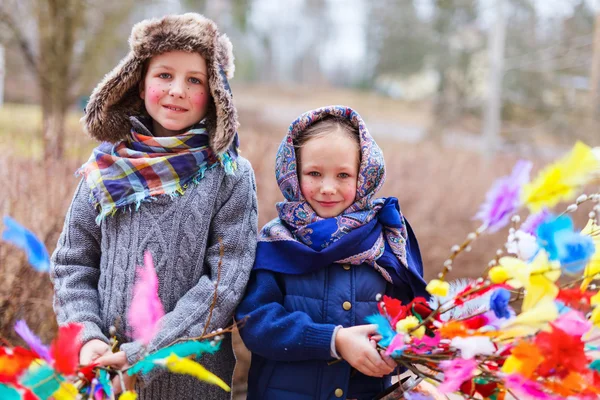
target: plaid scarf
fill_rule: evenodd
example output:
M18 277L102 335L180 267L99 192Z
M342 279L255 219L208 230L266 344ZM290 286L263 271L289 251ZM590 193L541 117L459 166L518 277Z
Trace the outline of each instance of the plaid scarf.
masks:
M95 222L99 224L105 216L115 214L118 209L134 206L136 211L143 201L148 201L157 196L165 194L172 196L182 195L191 183L196 184L201 180L208 169L220 164L225 168L226 173L232 174L237 167L236 163L238 142L236 138L231 148L224 155L216 156L209 146L209 137L205 126L202 122L193 126L186 133L169 137L153 137L148 127L151 122L132 116L131 120L133 127L130 135L127 139L116 144L103 143L94 149L89 160L77 171L77 175L83 176L91 190L91 202L101 210Z

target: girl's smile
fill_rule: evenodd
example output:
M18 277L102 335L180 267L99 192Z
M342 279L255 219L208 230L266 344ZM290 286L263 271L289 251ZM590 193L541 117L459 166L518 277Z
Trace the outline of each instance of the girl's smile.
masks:
M302 195L317 214L323 218L331 218L339 215L354 202L356 195L359 161L359 152L357 142L340 130L336 130L321 137L312 138L302 145L298 152L299 168L299 178Z

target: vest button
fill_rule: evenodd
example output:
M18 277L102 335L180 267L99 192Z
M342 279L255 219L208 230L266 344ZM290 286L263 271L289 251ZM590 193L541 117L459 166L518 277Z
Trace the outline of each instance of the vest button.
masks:
M348 311L352 308L352 304L350 302L346 301L342 304L343 309L347 311Z
M341 398L342 397L344 393L342 389L341 388L337 388L339 389L336 389L334 393L337 398Z
M343 267L343 269L348 271L348 270L352 269L351 268L350 264L344 264Z

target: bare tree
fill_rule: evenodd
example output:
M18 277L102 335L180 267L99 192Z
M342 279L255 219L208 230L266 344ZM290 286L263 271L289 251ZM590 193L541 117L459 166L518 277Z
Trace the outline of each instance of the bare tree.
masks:
M63 157L65 141L65 119L68 108L73 104L82 84L87 85L86 77L93 74L94 68L103 57L102 51L113 41L118 27L123 23L130 13L134 1L100 0L1 0L0 5L0 27L6 27L10 38L20 50L36 78L40 93L42 110L44 154L45 159L59 159Z

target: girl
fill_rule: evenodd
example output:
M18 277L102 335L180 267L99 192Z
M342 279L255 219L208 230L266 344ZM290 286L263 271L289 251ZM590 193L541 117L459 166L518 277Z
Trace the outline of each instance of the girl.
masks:
M80 364L98 363L124 369L145 355L183 337L192 337L228 324L245 288L254 261L257 214L254 174L248 161L237 155L237 117L227 79L234 71L231 43L227 37L219 34L213 22L198 14L185 14L144 21L134 26L129 41L132 51L94 90L82 121L88 133L102 143L78 172L83 176L66 217L63 231L53 257L52 276L55 288L54 305L59 324L76 322L84 325ZM161 330L147 347L129 340L128 309L131 303L136 266L142 265L145 251L152 253L159 282L159 295L166 313L161 322ZM139 399L224 399L230 396L220 389L180 375L160 373L139 377ZM203 357L202 364L226 381L231 381L234 364L231 342L227 338L218 354ZM220 258L220 239L224 249L217 301L209 326L205 327L213 299ZM113 354L108 344L110 326L115 326L120 350Z
M364 325L366 316L377 313L377 294L385 294L398 298L405 304L417 296L427 296L418 244L408 222L403 218L395 198L374 198L384 181L385 173L383 156L359 115L348 107L332 106L307 112L293 122L279 148L276 159L276 177L285 200L277 204L279 217L266 225L260 233L255 263L245 297L236 312L236 319L245 321L240 333L252 356L249 378L248 400L295 400L348 398L370 399L390 385L395 362L377 351L372 337L376 334L376 325ZM340 357L342 362L330 362Z

